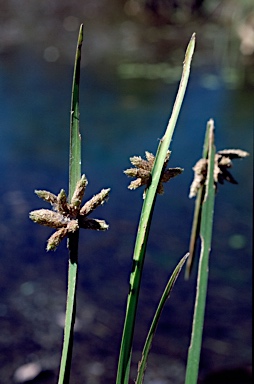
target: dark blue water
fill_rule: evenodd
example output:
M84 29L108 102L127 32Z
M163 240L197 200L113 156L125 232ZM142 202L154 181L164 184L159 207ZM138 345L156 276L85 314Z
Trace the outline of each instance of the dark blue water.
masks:
M0 342L1 358L0 365L4 384L10 381L11 374L19 365L35 360L55 361L52 368L56 373L60 355L62 330L56 319L64 310L68 253L63 243L55 253L46 253L45 244L51 230L34 225L28 218L29 211L46 205L33 194L34 189L47 189L57 194L61 188L68 189L69 114L72 77L72 67L66 64L45 62L28 49L2 55L0 67L1 129L0 152L0 166L1 172L0 195L1 230L0 235L0 284L1 294L0 311L1 337ZM82 171L88 176L87 199L104 188L112 188L108 204L94 212L94 217L104 218L111 227L107 233L92 233L88 231L81 233L79 287L77 315L81 325L77 335L73 373L77 380L84 380L81 371L82 356L86 356L87 362L97 361L109 368L105 379L97 383L112 382L120 341L132 254L142 201L142 190L130 191L126 188L130 180L122 172L130 166L129 156L143 155L146 150L155 152L166 127L177 89L177 84L166 84L157 80L136 79L124 80L112 69L88 66L82 69L80 103L81 113L80 126L82 138ZM226 89L222 82L213 90L203 87L203 73L194 67L186 96L171 146L172 153L169 166L179 166L185 169L184 173L165 186L165 194L157 199L148 247L137 327L135 346L138 351L142 346L152 313L171 271L188 248L194 201L188 199L189 187L192 180L192 167L201 155L206 123L211 116L215 120L217 149L238 148L253 152L253 89ZM251 281L252 187L253 162L252 154L249 158L235 162L232 172L239 185L220 185L216 201L213 241L210 266L210 277L201 366L201 373L224 367L233 367L249 364L251 357ZM188 283L180 277L162 317L154 343L153 352L178 359L185 364L190 334L192 307L195 289L194 278Z

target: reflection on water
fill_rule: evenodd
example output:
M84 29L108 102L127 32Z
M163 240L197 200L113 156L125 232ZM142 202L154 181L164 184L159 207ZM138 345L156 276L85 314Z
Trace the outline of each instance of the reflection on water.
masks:
M35 225L28 220L28 211L41 207L41 202L33 193L33 189L48 189L55 193L68 185L68 161L70 92L72 77L72 67L59 62L51 63L42 60L27 49L3 55L0 68L1 90L1 129L0 152L1 168L0 279L1 297L0 310L1 336L0 343L1 355L0 360L2 383L10 383L13 372L22 364L39 360L43 368L57 372L61 347L62 329L61 320L65 304L67 252L63 244L56 253L45 253L45 244L50 230ZM166 125L177 87L176 83L168 84L157 79L124 79L107 67L85 66L81 76L81 98L82 170L88 176L87 199L103 188L112 187L112 193L107 204L98 213L111 225L108 233L91 233L87 231L81 234L79 287L77 317L78 321L74 352L73 377L75 382L108 383L113 381L121 333L134 238L142 202L142 191L131 192L127 188L129 181L122 171L129 166L129 156L144 155L145 150L155 152ZM194 202L188 199L188 191L192 176L191 168L201 154L206 122L211 116L216 121L216 145L218 149L239 147L252 153L253 91L225 89L219 81L215 87L204 87L204 73L194 68L186 97L171 147L172 155L169 166L179 166L185 169L184 173L165 186L165 195L158 197L152 225L138 317L135 350L141 348L153 310L170 272L187 249ZM211 258L209 292L200 372L208 372L216 368L244 365L250 363L251 349L250 339L251 325L251 206L252 162L249 158L235 163L233 174L240 184L220 186L216 203L213 246ZM193 295L195 290L194 279L188 284L180 277L170 301L163 314L153 346L153 352L177 360L182 367L186 358L191 320Z

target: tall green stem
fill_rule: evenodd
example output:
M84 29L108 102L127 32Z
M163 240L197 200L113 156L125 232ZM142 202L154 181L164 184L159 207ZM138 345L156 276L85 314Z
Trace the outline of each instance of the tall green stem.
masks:
M181 81L171 116L165 133L159 144L152 172L152 181L150 186L147 191L143 205L136 240L133 257L133 266L130 278L130 289L127 300L127 304L125 320L119 357L118 369L116 383L119 384L128 384L129 378L131 359L131 354L134 330L137 307L146 247L152 216L156 198L156 194L168 148L171 140L186 90L190 71L190 67L195 45L195 34L193 34L186 51Z
M76 289L78 266L78 245L79 235L78 231L69 236L68 246L69 250L68 284L65 325L64 332L64 338L62 354L60 368L58 384L69 384L73 341L73 334L75 321L76 303ZM72 91L70 128L70 150L69 173L69 201L70 201L75 189L77 183L81 177L81 139L79 129L79 94L80 72L81 50L83 39L83 26L81 24L78 39L74 68Z
M204 320L207 291L209 268L209 256L211 248L212 232L214 205L215 198L214 177L214 161L215 157L214 136L214 125L213 120L208 121L207 129L208 135L206 135L208 141L206 145L208 146L208 168L205 189L204 201L202 203L200 231L201 243L201 248L198 271L196 296L191 338L190 347L189 347L185 380L185 384L196 384L198 379L198 373L202 340L203 328Z

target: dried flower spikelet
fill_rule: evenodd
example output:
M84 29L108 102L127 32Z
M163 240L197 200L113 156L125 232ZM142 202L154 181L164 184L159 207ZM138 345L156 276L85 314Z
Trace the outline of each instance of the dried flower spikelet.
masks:
M61 213L64 214L68 213L69 211L69 206L67 200L67 196L64 190L62 188L57 197L57 199L56 210Z
M217 183L224 184L224 180L225 180L233 184L238 184L238 183L231 174L228 170L228 168L231 166L224 166L220 164L218 166L218 163L215 163L214 174L214 178L215 186L217 186Z
M68 232L74 233L75 232L79 229L79 226L77 218L76 220L70 220L67 225L67 228Z
M223 178L221 169L218 162L218 155L216 154L215 153L214 170L214 180L215 184L219 182L223 184L223 180L222 180ZM231 161L232 160L228 159L230 162L231 164ZM227 167L228 167L228 165L224 166ZM206 174L203 176L206 177ZM229 163L224 163L227 164ZM221 177L220 175L221 173ZM220 180L221 178L221 182Z
M218 155L222 155L231 158L229 159L244 158L250 155L249 154L249 153L245 151L238 149L225 149L217 152Z
M67 228L62 228L55 232L54 232L52 236L50 236L49 240L48 238L46 250L48 250L46 251L55 250L63 239L67 236L68 232Z
M214 168L214 184L217 189L217 183L224 184L224 180L225 180L233 184L238 184L237 182L228 170L230 168L233 166L232 160L235 159L245 158L246 156L250 156L248 152L238 149L227 149L218 151L215 155ZM195 172L194 177L193 183L191 185L190 191L189 198L196 196L198 191L205 181L206 180L208 160L204 159L200 159L193 168L194 172Z
M216 154L215 157L215 163L218 167L220 166L228 168L232 167L233 164L232 163L231 159L229 157L220 155L218 154Z
M183 174L184 169L179 167L175 167L177 168L170 168L166 170L165 171L161 179L162 182L166 182L170 180L170 179L175 177L181 174L182 172Z
M194 172L194 179L191 185L190 189L189 198L195 197L196 196L198 191L204 183L206 178L207 170L207 160L205 159L200 159L195 165L193 168Z
M154 162L155 156L151 153L147 151L145 151L145 155L148 162L148 163L153 164Z
M170 168L164 171L163 175L162 176L157 189L157 193L161 195L164 194L164 190L163 183L165 183L169 181L170 179L175 177L183 173L184 169L180 168L181 167L177 167L175 168Z
M249 153L245 151L238 149L224 149L226 150L221 150L216 153L215 158L215 168L214 177L215 183L219 182L220 184L224 184L224 180L225 180L233 184L238 184L237 182L228 170L228 168L230 168L233 166L232 161L234 159L240 159L249 156Z
M110 188L106 189L102 189L100 193L96 194L93 198L86 202L82 208L81 207L80 214L82 216L86 216L88 215L100 205L104 204L107 200L109 195L110 189Z
M109 226L104 220L95 219L91 219L84 217L80 216L79 220L79 224L80 228L95 230L105 231L106 230L110 227Z
M36 190L34 191L37 196L47 202L51 204L51 205L55 205L57 202L57 196L50 192L43 190Z
M159 195L163 195L164 193L164 188L162 184L163 183L159 183L158 187L157 188L157 192ZM146 194L145 192L146 192L145 190L143 197L144 199Z
M150 185L151 181L151 175L152 169L154 165L155 157L152 153L146 151L145 154L147 160L143 160L141 157L135 156L130 158L131 163L137 168L131 168L124 171L127 176L138 178L136 180L132 181L128 187L129 189L133 190L145 184L147 189ZM157 194L164 194L164 189L162 183L167 182L172 178L182 173L184 169L180 168L170 168L165 170L166 166L172 152L168 150L166 154L162 171L162 175L157 189ZM143 196L145 196L145 191Z
M150 170L149 163L145 160L143 159L139 156L134 156L130 158L130 160L131 164L138 168L142 168L144 170L150 171L148 170Z
M138 177L139 171L141 171L137 168L130 168L125 170L124 171L124 172L127 176L132 177Z
M56 249L63 238L74 233L80 228L84 228L98 230L104 230L108 229L108 225L104 220L90 219L86 218L91 212L106 201L109 195L110 189L103 189L89 201L80 209L82 199L84 195L86 187L88 183L84 174L78 182L69 205L65 191L62 189L57 196L47 191L36 191L37 195L53 205L53 210L42 209L30 212L30 218L36 223L57 229L57 231L49 238L47 246L47 251Z
M30 212L29 216L32 221L41 225L47 226L53 228L60 228L66 226L68 221L59 213L50 210L44 209L39 209L41 210L37 210Z
M132 181L131 182L128 187L128 189L133 190L134 190L140 187L141 186L146 184L146 182L140 178L137 179Z
M153 155L147 151L145 152L147 160L142 159L140 156L135 156L130 158L130 162L137 168L130 168L124 171L125 174L129 177L133 177L137 178L137 179L131 182L128 187L129 189L133 190L143 185L147 185L150 184L151 180L151 171L154 159Z
M140 178L141 180L141 185L148 184L151 180L151 175L150 171L145 170L140 168L130 168L132 169L128 169L125 171L124 172L127 176L132 177Z
M88 183L88 182L85 175L82 175L81 179L78 181L76 186L75 190L71 199L71 206L75 207L75 208L79 209L85 192L86 187Z

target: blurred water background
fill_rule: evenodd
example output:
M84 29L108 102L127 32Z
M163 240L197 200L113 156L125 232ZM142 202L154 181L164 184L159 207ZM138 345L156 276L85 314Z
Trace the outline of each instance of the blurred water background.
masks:
M210 264L210 276L200 373L201 379L213 371L249 366L251 362L251 279L254 88L254 38L254 11L252 1L109 1L27 1L0 1L0 122L1 126L0 141L0 210L1 216L0 229L0 383L26 382L16 370L25 364L34 363L34 383L56 383L62 343L68 255L65 243L54 253L46 253L45 246L51 231L29 222L28 212L44 205L34 194L34 189L47 189L57 194L61 188L68 190L69 114L73 66L79 24L84 22L84 39L82 55L81 96L82 171L87 175L89 184L84 198L88 199L103 188L112 187L109 202L96 212L96 217L105 219L111 226L106 233L82 232L80 238L80 267L78 287L77 318L71 383L106 384L114 382L121 335L132 255L142 201L142 191L131 191L126 188L130 181L122 172L130 166L129 156L143 155L146 150L154 153L163 134L172 108L180 77L185 48L192 33L197 32L197 43L188 89L171 146L172 154L169 167L182 166L185 172L165 186L165 194L158 197L148 245L134 347L134 359L137 363L156 304L173 268L188 248L194 201L188 198L189 188L193 176L192 167L201 155L206 123L209 118L215 119L217 149L240 148L250 152L250 158L235 162L232 173L240 185L220 185L216 200L213 245ZM162 316L153 345L146 383L182 383L190 336L195 285L195 273L190 282L184 281L182 272Z

